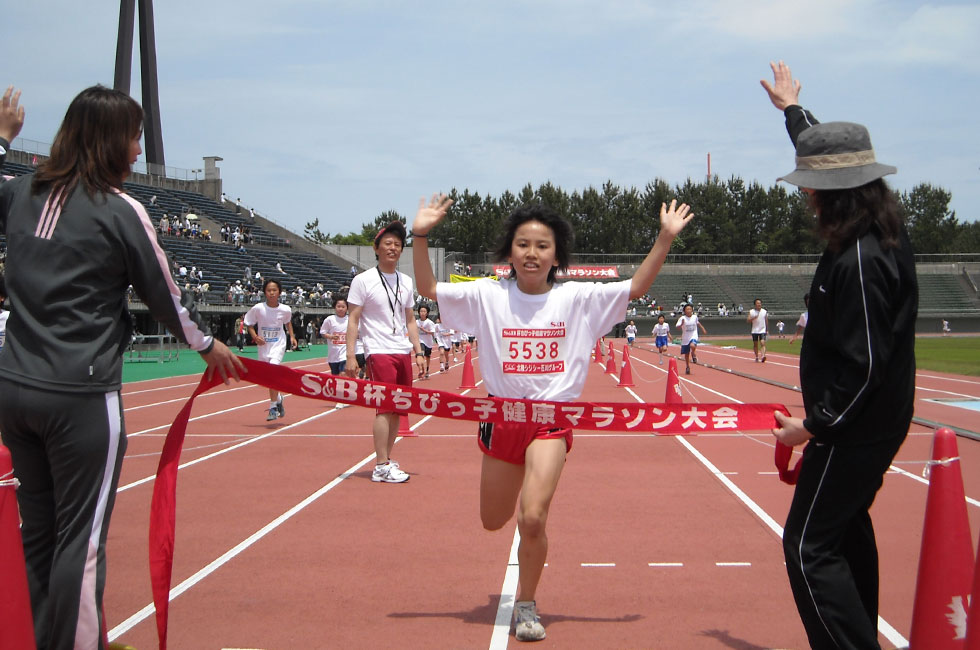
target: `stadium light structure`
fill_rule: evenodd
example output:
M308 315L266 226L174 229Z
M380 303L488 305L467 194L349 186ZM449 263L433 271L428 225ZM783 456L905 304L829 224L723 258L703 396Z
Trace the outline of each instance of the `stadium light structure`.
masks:
M152 0L139 0L139 21L142 103L144 114L144 147L148 173L165 177L165 161L161 123ZM130 94L136 0L121 0L114 79L114 89Z

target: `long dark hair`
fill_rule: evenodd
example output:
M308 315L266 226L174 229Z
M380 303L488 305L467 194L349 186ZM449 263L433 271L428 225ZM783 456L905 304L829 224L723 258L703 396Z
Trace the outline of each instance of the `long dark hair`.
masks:
M837 190L815 190L811 198L811 204L817 212L817 233L828 242L828 248L833 252L838 252L873 229L877 231L883 249L897 247L903 226L898 204L892 192L881 178L856 188Z
M567 221L551 208L541 203L536 203L519 207L511 213L505 225L505 232L494 252L495 260L499 262L505 261L510 257L513 242L517 229L523 224L529 221L538 221L551 229L554 235L555 243L555 258L558 265L550 269L548 276L548 283L554 283L557 271L566 271L571 263L571 251L574 239L574 233L571 225ZM516 272L511 264L511 278L516 278Z
M63 189L61 203L80 183L93 198L96 193L109 193L122 187L123 182L130 172L130 147L132 140L141 134L144 113L140 105L127 94L101 85L97 85L84 90L76 96L69 106L51 147L50 157L39 166L32 181L32 191L37 194L51 187Z

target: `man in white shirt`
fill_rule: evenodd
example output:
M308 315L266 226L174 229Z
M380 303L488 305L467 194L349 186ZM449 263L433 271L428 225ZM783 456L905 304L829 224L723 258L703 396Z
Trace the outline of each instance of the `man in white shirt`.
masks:
M406 229L400 221L394 221L381 230L375 238L374 245L378 265L354 276L348 296L348 325L346 341L354 341L360 338L364 345L369 375L374 381L411 387L415 372L412 365L413 350L417 366L421 371L423 357L413 307L414 284L411 278L397 270L398 261L402 253L406 237ZM389 457L398 433L400 416L397 412L378 410L374 423L373 433L376 456L376 464L372 476L373 482L401 483L411 478ZM356 377L359 369L353 345L347 345L346 373L351 377Z
M796 331L788 343L793 344L798 337L803 335L808 321L808 315L809 293L804 294L804 302L806 309L801 315L796 324Z
M750 310L745 322L751 323L751 331L756 362L766 362L766 342L768 327L768 314L767 310L763 308L761 299L757 298L754 302L754 307ZM760 348L761 350L761 359L760 356Z

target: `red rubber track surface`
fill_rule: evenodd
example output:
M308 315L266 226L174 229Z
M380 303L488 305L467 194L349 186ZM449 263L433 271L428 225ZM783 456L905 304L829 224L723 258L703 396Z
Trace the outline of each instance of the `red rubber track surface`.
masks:
M483 531L477 511L480 463L474 423L410 417L418 437L400 439L392 455L413 478L400 485L371 483L373 411L287 396L285 418L267 424L268 390L246 383L217 388L198 398L189 424L178 478L177 531L169 635L171 648L488 648L519 644L513 637L492 636L514 538L515 521L496 532ZM738 432L679 438L639 434L577 432L548 520L550 554L536 598L550 646L564 648L807 648L788 584L779 536L793 490L778 481L773 469L773 437L767 432ZM197 376L127 384L123 392L129 445L109 534L105 610L111 638L138 648L157 647L147 560L148 511L159 453L169 424L196 384ZM927 486L920 475L931 454L931 431L914 425L872 509L881 557L881 617L902 637L908 638ZM685 402L780 402L801 415L800 393L696 365L691 376L681 375ZM667 361L661 367L649 341L640 339L632 351L633 389L626 390L598 364L591 364L583 400L663 402ZM920 371L915 409L918 417L975 430L976 412L924 399L980 395L980 381ZM793 385L798 384L798 358L771 354L766 364L753 363L751 352L701 347L700 361ZM957 439L974 541L980 524L980 442ZM461 365L424 382L427 387L456 390L461 380ZM288 364L328 372L326 362ZM893 640L881 635L882 647L895 647Z

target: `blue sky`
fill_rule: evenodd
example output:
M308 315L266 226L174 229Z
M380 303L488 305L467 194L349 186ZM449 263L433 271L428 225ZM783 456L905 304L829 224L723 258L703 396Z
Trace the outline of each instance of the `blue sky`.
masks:
M612 182L640 188L658 176L672 184L704 178L709 151L714 174L770 184L793 167L793 152L779 115L757 82L770 74L768 61L784 59L803 82L801 100L821 121L850 120L868 125L879 160L900 169L888 182L901 191L926 181L950 190L959 220L980 219L980 122L976 115L980 83L980 5L974 2L703 0L652 2L640 0L429 1L413 3L383 0L159 1L154 6L166 162L170 167L201 168L203 156L218 155L226 192L296 231L315 217L327 233L350 232L389 208L411 217L420 195L457 188L494 195L549 181L570 191ZM119 2L38 0L4 7L5 84L19 86L29 115L21 137L49 144L72 97L89 84L112 84ZM139 99L139 53L134 55L133 94Z

